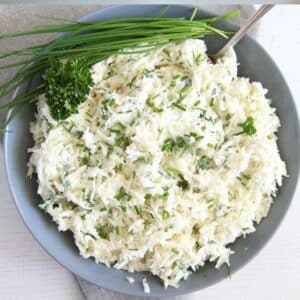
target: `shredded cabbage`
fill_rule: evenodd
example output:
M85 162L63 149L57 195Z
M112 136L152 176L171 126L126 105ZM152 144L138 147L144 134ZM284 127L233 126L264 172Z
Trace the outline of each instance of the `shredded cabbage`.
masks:
M172 44L148 54L115 55L94 65L91 70L94 84L85 102L80 105L77 113L62 121L52 120L44 95L38 99L36 119L30 126L36 144L30 149L29 174L36 173L38 180L38 193L43 199L41 206L56 222L60 231L71 230L80 253L85 258L94 257L96 261L115 268L131 271L149 271L163 280L165 286L178 286L178 282L207 261L215 262L218 269L224 263L229 264L229 256L234 252L227 246L239 237L255 231L255 224L267 216L272 200L286 173L285 163L280 158L275 135L280 123L261 83L237 76L237 63L235 53L231 50L214 64L207 58L205 44L202 40L190 39L177 44ZM255 130L240 132L252 118Z

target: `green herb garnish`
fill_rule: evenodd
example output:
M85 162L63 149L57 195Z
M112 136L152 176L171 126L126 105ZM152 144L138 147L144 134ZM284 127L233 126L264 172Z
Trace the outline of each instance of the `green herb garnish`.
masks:
M183 177L184 176L180 174L178 175L180 179L177 183L177 186L181 188L183 190L187 190L189 188L189 184L187 180Z
M149 78L154 76L152 75L155 70L151 70L146 68L143 70L142 76L143 74L143 76Z
M168 199L169 195L169 194L167 191L165 192L161 195L158 197L163 200L164 200L164 201Z
M123 205L120 205L121 210L124 212L128 211L127 210L127 207Z
M176 84L176 80L180 78L180 74L177 74L172 76L172 80L170 86L170 87L174 87Z
M99 237L103 239L109 240L109 232L108 232L106 227L104 226L98 226L100 227L96 227L96 231L97 231Z
M146 101L146 105L151 108L152 111L158 113L160 113L164 110L161 108L156 107L153 101L155 98L159 97L159 94L152 97L149 97Z
M87 157L83 157L81 161L82 163L83 164L87 166L91 165L90 164L90 159Z
M241 173L241 175L236 178L241 182L241 184L245 186L246 184L247 186L247 183L251 180L251 176L243 173Z
M119 164L115 166L115 171L119 173L123 171L124 167L124 164L122 163Z
M254 119L250 116L251 117L247 117L246 121L242 123L239 123L238 126L242 128L242 131L238 133L234 134L236 135L245 134L250 136L255 134L256 132L256 128L254 126Z
M197 160L197 167L200 169L206 170L211 168L212 164L212 159L204 155L200 157L201 158Z
M205 137L201 136L194 132L191 132L190 135L192 137L194 137L195 141L198 141L204 138Z
M195 55L194 51L193 53L193 59L196 65L197 63L197 66L200 62L202 57L201 53Z
M195 249L197 253L202 247L202 245L197 241L195 244Z
M125 149L126 147L130 145L130 141L129 137L128 137L124 135L118 135L115 137L114 146L115 146Z
M120 201L130 201L132 197L131 195L127 193L123 187L121 187L118 192L115 196L115 200L116 199Z
M172 264L171 268L172 268L173 271L175 269L177 265L177 261L174 261Z
M186 148L188 145L190 141L190 138L191 136L196 137L196 134L192 133L189 135L178 136L176 139L169 138L165 140L161 149L164 152L169 153L174 151L180 148Z
M208 207L208 209L210 209L214 207L214 205L215 199L211 198L207 201Z
M120 227L119 226L115 226L115 231L116 235L119 235L120 233Z
M147 194L144 195L144 199L146 200L150 200L152 196L152 195L147 193Z
M142 210L140 205L134 205L134 208L137 214L140 215L141 215Z
M176 143L173 139L169 138L165 140L162 147L161 146L161 151L168 153L172 152L175 149Z
M203 119L212 123L213 124L215 124L215 122L211 116L208 117L207 115L207 111L204 109L200 109L200 113L199 117Z
M173 248L171 249L174 254L179 254L179 250L175 248Z
M229 278L230 279L231 279L232 273L231 267L227 264L226 265L227 274Z
M230 120L232 116L230 115L232 114L228 113L225 115L225 120L228 121Z
M172 105L179 109L183 111L186 111L186 107L180 103L179 102L175 102L173 103L172 104Z
M189 141L187 137L185 136L180 136L176 138L176 146L179 148L185 148L188 144Z
M65 119L72 114L77 112L78 105L84 101L93 83L90 72L85 59L81 58L69 60L67 61L53 60L45 74L44 78L45 84L45 93L47 101L52 117L56 120L60 120Z
M163 210L161 214L162 214L162 219L165 220L168 218L169 218L170 215L168 211L164 210Z

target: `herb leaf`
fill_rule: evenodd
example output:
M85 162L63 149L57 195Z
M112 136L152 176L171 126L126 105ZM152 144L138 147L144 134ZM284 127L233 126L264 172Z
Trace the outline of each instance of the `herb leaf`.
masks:
M212 159L204 155L200 157L201 158L197 160L197 167L201 169L206 170L210 168L211 168L212 164Z
M177 183L177 186L181 188L183 190L187 190L189 188L189 184L187 180L183 177L184 176L180 174L178 175L180 179Z
M176 145L175 141L172 139L170 138L165 140L161 149L161 151L168 153L172 152L174 149Z
M108 229L103 226L99 226L95 228L97 229L96 230L100 238L101 237L103 239L109 240L109 232L106 230Z
M55 120L60 120L65 119L72 114L77 112L78 105L84 101L88 93L93 82L86 60L83 58L72 59L74 60L62 61L57 59L52 61L49 68L45 73L45 85L47 102L52 116Z
M116 199L120 201L130 201L132 197L132 196L125 191L124 187L121 187L118 192L115 196L115 200Z
M242 131L234 135L237 135L245 133L245 134L250 136L255 134L256 132L256 128L254 126L254 119L250 116L248 117L247 117L246 121L242 123L239 123L238 126L242 128Z

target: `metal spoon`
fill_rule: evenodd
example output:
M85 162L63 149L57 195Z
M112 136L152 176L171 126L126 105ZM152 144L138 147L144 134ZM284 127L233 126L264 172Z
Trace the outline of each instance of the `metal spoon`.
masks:
M251 30L254 26L266 13L272 9L274 5L262 5L252 17L248 20L244 26L240 28L224 46L217 53L213 55L209 55L210 59L214 62L219 58L223 56L228 51L230 47L234 47L243 37L247 32Z

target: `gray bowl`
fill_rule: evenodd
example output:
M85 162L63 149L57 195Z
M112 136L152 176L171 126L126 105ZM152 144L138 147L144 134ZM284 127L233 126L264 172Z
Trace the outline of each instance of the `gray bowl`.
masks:
M205 288L227 278L226 266L217 271L211 263L207 265L199 271L192 274L186 281L181 281L179 289L171 288L165 290L158 279L146 272L129 274L136 279L135 284L129 284L125 279L127 272L107 267L101 264L95 264L92 259L85 259L80 256L70 232L60 233L50 217L38 208L40 199L37 193L37 185L35 177L31 181L27 176L27 163L29 156L26 149L34 144L29 129L29 123L34 119L35 105L26 105L13 121L7 126L10 133L6 133L4 139L4 148L6 168L8 180L16 205L25 223L35 238L48 253L64 266L78 276L98 286L118 292L130 295L145 296L141 284L141 279L147 277L151 290L150 296L170 296L181 295ZM287 165L289 177L284 179L284 183L272 206L269 216L258 225L256 232L244 238L240 238L232 244L232 249L236 252L230 259L232 272L234 273L252 259L264 246L278 227L288 209L294 193L298 177L299 165L300 158L299 153L300 146L298 118L295 105L287 85L279 70L270 57L254 40L247 36L235 48L240 65L239 70L239 76L245 76L253 80L262 82L263 86L269 90L268 97L272 98L272 104L276 109L283 125L278 132L280 153ZM156 16L162 7L157 5L143 5L139 6L116 6L97 11L83 18L82 20L94 21L117 17ZM168 10L167 15L173 17L186 17L191 15L191 8L183 6L173 6ZM206 39L209 52L213 53L226 41L220 37L212 36ZM224 22L219 24L220 28L230 30L237 29ZM206 13L200 12L197 17L208 17Z

